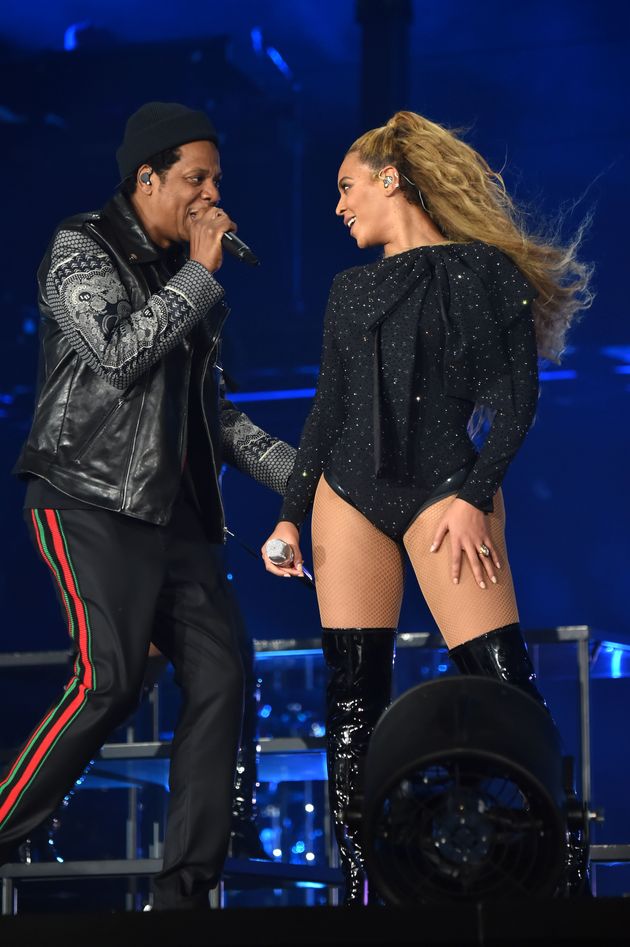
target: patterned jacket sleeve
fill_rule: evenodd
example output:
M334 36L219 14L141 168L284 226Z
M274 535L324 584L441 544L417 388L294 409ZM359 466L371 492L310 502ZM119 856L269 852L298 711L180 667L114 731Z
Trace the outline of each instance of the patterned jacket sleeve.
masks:
M220 420L223 457L227 463L279 494L283 495L294 464L296 451L293 446L267 433L253 423L247 415L237 409L231 401L222 398L220 404Z
M60 230L54 241L46 284L48 301L54 317L72 347L95 372L117 388L124 389L134 382L167 353L174 348L224 295L223 290L209 271L197 262L189 261L172 277L160 292L151 295L142 309L134 311L115 265L112 260L96 242L81 232Z
M341 275L336 277L331 288L324 321L323 340L320 370L316 394L302 433L293 471L290 478L279 519L291 522L300 527L312 504L318 482L342 428L345 417L345 400L341 357L335 336L336 311L342 291Z

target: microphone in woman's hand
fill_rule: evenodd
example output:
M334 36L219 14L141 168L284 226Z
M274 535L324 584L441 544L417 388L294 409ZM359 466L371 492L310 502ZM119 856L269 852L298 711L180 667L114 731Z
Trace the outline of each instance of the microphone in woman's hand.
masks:
M279 567L292 565L294 561L294 551L292 546L279 539L273 539L268 541L265 548L267 556L272 563ZM301 575L296 577L313 590L315 587L313 576L302 563ZM286 573L290 576L292 574Z
M294 552L292 546L279 539L272 539L267 542L266 547L266 552L269 559L273 564L280 567L293 564L294 558Z

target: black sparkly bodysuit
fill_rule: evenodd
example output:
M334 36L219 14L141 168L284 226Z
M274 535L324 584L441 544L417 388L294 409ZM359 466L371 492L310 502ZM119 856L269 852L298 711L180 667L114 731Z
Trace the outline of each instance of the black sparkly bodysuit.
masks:
M531 302L536 293L509 258L491 245L476 242L416 248L340 274L333 281L325 318L322 358L317 393L303 432L280 517L300 525L309 510L320 476L387 535L399 542L420 509L434 496L452 492L486 512L492 510L492 499L534 418L538 392L537 353ZM479 454L468 436L467 426L475 404L484 404L495 412L491 427Z

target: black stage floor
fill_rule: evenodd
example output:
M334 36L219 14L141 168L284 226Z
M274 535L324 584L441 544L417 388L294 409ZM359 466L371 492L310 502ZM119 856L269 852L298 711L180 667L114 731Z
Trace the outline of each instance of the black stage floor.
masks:
M79 943L88 947L263 947L362 945L394 947L398 945L437 945L501 947L524 947L528 945L586 945L630 944L630 899L593 899L576 902L564 901L451 905L406 910L380 907L355 909L323 908L239 909L201 912L48 916L21 916L0 918L0 947L35 947Z

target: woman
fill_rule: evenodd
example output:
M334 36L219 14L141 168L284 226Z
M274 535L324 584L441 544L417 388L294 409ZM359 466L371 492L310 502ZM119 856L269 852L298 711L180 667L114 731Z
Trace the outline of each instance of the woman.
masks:
M534 417L538 393L537 356L559 358L567 329L578 310L589 304L589 269L575 259L579 236L566 248L526 234L502 183L480 155L451 132L412 112L397 112L384 127L367 132L351 146L339 170L337 213L360 248L383 246L381 260L340 273L333 282L325 318L323 352L317 394L304 429L279 522L271 537L293 546L293 566L275 567L263 550L266 568L277 575L300 575L299 528L313 501L313 558L323 633L323 650L330 672L327 725L330 796L349 904L363 900L365 879L357 831L343 821L348 799L360 789L362 763L371 732L390 699L391 674L403 587L403 555L406 550L426 600L459 671L494 676L524 689L542 702L521 632L504 539L505 516L500 484ZM486 420L492 423L482 448L477 452L470 435Z

